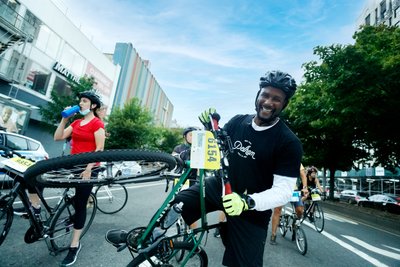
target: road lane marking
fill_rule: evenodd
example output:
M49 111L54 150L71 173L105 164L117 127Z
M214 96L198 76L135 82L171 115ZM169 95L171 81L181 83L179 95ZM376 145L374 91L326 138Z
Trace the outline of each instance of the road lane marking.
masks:
M400 252L400 249L398 248L393 247L389 246L383 244L383 246L396 251Z
M375 266L380 267L388 267L390 266L386 265L378 260L359 250L353 246L339 239L331 234L327 233L325 230L320 233L323 235L334 242L347 249L351 252L359 256L369 262ZM303 226L303 224L313 229L314 229L314 225L313 224L309 222L304 220L302 223Z
M339 239L331 234L330 234L325 231L321 232L321 234L325 236L329 239L335 242L341 246L345 248L364 259L369 262L375 266L380 267L388 267L390 266L386 265L378 260L359 250L353 246Z
M325 219L331 220L335 220L339 222L350 223L356 225L358 225L358 223L349 219L344 219L332 214L326 213L324 213Z
M382 255L388 257L398 260L400 260L400 254L395 253L393 252L387 251L383 249L373 246L357 238L351 236L343 235L341 235L345 238L371 251Z

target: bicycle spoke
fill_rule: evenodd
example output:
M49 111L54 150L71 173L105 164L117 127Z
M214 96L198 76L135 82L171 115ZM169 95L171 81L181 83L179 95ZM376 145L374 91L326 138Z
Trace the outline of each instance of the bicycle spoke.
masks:
M115 182L122 183L134 182L137 178L153 176L159 176L160 172L165 169L172 169L176 165L175 158L166 153L153 151L131 150L109 150L107 151L102 151L78 154L50 159L45 161L40 161L26 171L25 176L28 181L33 184L37 183L49 187L77 187L84 186L89 184L94 185L110 184ZM91 170L92 175L90 179L82 179L81 175L89 163L93 163L94 165Z
M307 241L304 230L300 227L296 227L295 232L296 244L300 253L303 255L305 255L307 251Z

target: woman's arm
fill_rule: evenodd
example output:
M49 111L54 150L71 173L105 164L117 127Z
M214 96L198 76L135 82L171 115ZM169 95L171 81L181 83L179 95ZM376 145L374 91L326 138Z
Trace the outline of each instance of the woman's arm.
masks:
M323 188L321 186L318 178L315 178L315 182L317 187L320 191L322 194L324 192Z
M72 132L72 128L73 127L69 126L66 128L65 129L67 122L68 124L68 119L66 118L62 118L62 119L56 130L54 134L54 140L56 141L63 140L71 136Z

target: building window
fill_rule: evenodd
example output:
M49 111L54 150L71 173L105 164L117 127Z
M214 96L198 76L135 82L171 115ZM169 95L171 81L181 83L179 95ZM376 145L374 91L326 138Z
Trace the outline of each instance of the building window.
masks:
M37 34L37 30L39 26L41 23L39 19L32 13L28 10L26 10L25 16L23 20L23 23L21 27L23 31L29 35L29 37L33 39Z
M69 84L63 79L57 76L56 76L53 89L59 95L63 95L61 96L67 95L71 95L71 88Z
M44 68L33 62L32 61L31 67L28 72L28 74L26 78L25 86L31 89L44 95L46 94L46 89L47 89L51 73L47 70Z
M83 73L84 65L85 61L83 57L73 49L70 45L66 44L65 45L61 55L60 62L63 66L70 70L73 73L78 76L79 76Z
M58 57L57 56L61 41L60 37L57 35L52 31L45 25L41 25L36 43L36 47L42 51L50 57L54 59Z
M371 22L370 19L371 21L370 14L368 14L368 15L365 19L365 25L369 26Z
M386 12L386 0L385 0L381 2L380 5L380 18L383 20L385 18Z

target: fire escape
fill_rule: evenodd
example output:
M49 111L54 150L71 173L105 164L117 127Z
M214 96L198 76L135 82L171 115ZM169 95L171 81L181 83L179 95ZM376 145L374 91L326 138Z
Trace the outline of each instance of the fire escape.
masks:
M16 77L17 68L21 68L21 64L24 57L22 54L24 49L18 51L16 48L21 45L24 45L28 42L32 42L38 27L37 25L37 21L34 17L30 17L28 11L25 11L22 16L19 12L19 5L16 1L6 0L0 0L0 78L7 81L17 81L20 77ZM5 53L10 50L14 50L12 54Z

